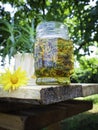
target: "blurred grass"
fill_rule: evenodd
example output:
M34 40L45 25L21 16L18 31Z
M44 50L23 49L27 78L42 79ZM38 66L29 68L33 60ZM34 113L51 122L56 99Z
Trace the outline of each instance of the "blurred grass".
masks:
M61 122L61 124L62 130L98 130L98 94L90 96L83 98L80 99L92 101L93 103L93 107L92 109L88 111L77 115L67 119Z

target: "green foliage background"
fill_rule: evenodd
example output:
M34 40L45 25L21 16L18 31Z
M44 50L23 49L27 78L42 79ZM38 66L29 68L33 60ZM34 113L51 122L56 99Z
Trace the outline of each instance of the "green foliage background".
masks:
M76 68L74 73L71 78L71 82L78 83L98 83L98 58L97 57L93 58L89 58L89 59L85 57L81 57L79 61L80 64L78 68Z

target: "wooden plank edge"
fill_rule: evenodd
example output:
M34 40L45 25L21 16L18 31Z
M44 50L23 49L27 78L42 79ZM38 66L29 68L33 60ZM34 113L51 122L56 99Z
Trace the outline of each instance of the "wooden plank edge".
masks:
M84 97L89 96L94 94L98 94L98 84L82 84L82 96Z
M41 95L41 98L42 104L49 104L58 102L74 98L79 97L81 97L83 95L82 92L82 87L79 83L79 85L70 84L72 85L61 86L57 87L52 88L54 87L46 88L44 90L44 88L40 90L41 92L40 91Z
M0 88L0 95L0 99L4 98L6 99L19 101L19 102L21 101L29 103L31 102L32 104L34 103L39 104L49 104L58 102L70 99L79 97L83 97L95 94L98 94L98 84L69 84L71 85L59 86L37 86L37 87L36 89L33 85L33 89L32 87L28 87L28 90L27 87L22 87L13 92L9 93L10 92L2 91L1 89L3 88ZM38 100L38 103L37 102Z

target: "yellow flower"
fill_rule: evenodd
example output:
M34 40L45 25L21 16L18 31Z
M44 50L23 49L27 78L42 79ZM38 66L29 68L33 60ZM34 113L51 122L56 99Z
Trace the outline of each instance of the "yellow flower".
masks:
M10 70L6 70L4 74L3 72L0 76L0 84L2 85L4 90L11 91L16 89L19 88L19 87L27 84L28 79L25 71L21 70L21 68L18 68L17 70L12 73Z

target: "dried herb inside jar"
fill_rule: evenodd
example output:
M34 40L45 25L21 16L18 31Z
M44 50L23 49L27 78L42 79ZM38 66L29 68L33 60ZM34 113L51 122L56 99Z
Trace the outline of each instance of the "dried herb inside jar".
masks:
M64 77L66 77L70 78L70 76L73 72L74 65L73 52L73 48L72 41L68 40L65 40L61 38L46 38L48 39L44 38L46 39L38 39L35 45L35 73L38 78L51 77L55 78L57 83L59 78L60 78L60 79ZM63 83L63 80L60 81Z

